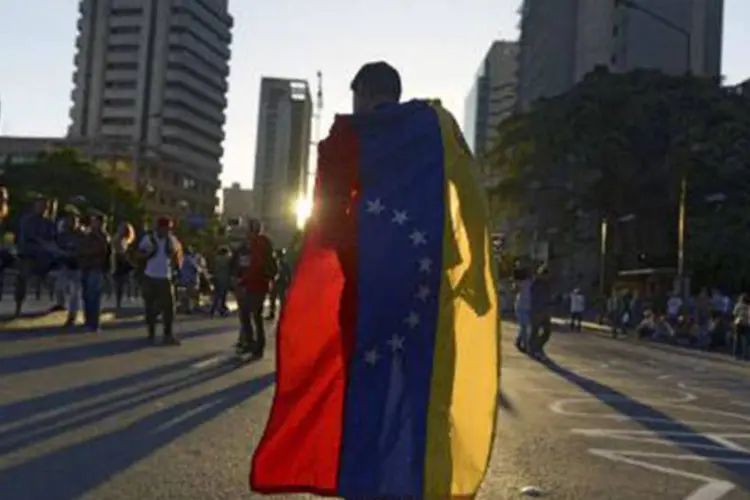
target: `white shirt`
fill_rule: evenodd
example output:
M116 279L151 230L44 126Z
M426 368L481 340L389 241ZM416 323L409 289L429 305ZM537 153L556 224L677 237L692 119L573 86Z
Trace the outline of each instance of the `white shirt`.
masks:
M667 307L667 311L668 315L674 317L678 315L681 307L682 307L682 298L674 296L668 300Z
M585 296L580 293L573 292L570 296L570 309L571 313L583 313L585 310Z
M166 279L171 278L171 261L170 257L165 250L166 242L166 238L161 238L155 235L145 235L141 240L139 244L139 250L146 252L153 251L152 241L156 242L158 249L155 255L148 261L144 270L144 274L149 277L157 279ZM171 242L171 248L175 249L179 248L179 242L174 236L169 235Z

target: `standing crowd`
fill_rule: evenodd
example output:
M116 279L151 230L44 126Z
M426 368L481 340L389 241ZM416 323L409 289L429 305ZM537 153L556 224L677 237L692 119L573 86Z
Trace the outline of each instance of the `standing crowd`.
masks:
M275 251L270 238L264 234L260 221L251 220L236 232L228 245L219 246L207 259L189 245L184 245L174 232L173 220L168 217L159 217L154 226L137 235L133 224L121 222L113 234L108 233L105 214L94 210L83 212L70 204L58 213L50 209L50 201L40 196L34 202L28 212L21 215L13 232L13 242L0 250L0 275L5 275L6 270L14 270L15 317L21 317L31 282L50 282L54 304L50 311L68 311L63 327L67 331L77 327L79 312L83 313L83 328L90 332L100 332L102 297L107 287L113 292L116 310L121 309L126 298L140 296L143 300L147 339L155 342L157 325L161 324L163 343L168 346L180 344L174 329L175 312L179 309L188 314L199 312L203 298L210 297L206 311L211 316L229 314L228 299L231 292L236 298L240 322L240 332L236 346L239 353L262 357L266 343L264 319L274 319L278 303L282 307L291 279L291 270L284 250ZM8 191L0 186L0 221L3 236L7 233ZM263 316L265 301L269 301L268 317Z

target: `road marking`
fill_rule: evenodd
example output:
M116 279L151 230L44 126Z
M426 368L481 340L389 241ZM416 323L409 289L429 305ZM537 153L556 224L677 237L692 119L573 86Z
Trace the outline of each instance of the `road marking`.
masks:
M664 474L690 479L705 483L701 487L691 493L685 500L719 500L724 497L735 489L735 485L731 482L712 477L672 468L662 466L639 460L632 457L643 457L644 455L637 452L608 450L600 449L589 449L588 452L596 456L607 459L614 462L624 463Z
M227 361L232 357L228 354L221 354L193 364L192 363L191 368L196 369L203 369L215 366Z
M666 380L673 377L673 375L669 374L665 374L664 375L660 375L660 376L656 378L659 380Z
M579 428L570 430L572 434L596 438L601 438L637 442L657 444L673 447L678 447L709 451L724 452L731 451L750 455L750 450L730 440L733 439L750 439L750 433L707 433L676 431L663 431L608 429ZM714 444L699 443L669 438L698 438L702 438Z
M585 417L596 418L621 422L632 422L655 423L676 426L699 426L708 428L737 429L745 430L750 429L750 417L742 414L692 406L687 406L664 400L660 402L661 406L711 415L736 419L746 423L740 424L720 423L708 421L693 421L680 418L660 417L629 416L622 413L613 413L573 411L566 407L572 404L606 402L631 402L629 398L618 396L605 397L601 396L598 401L590 398L569 398L556 401L549 405L550 411L559 415L575 417ZM643 400L638 403L645 405L650 404Z

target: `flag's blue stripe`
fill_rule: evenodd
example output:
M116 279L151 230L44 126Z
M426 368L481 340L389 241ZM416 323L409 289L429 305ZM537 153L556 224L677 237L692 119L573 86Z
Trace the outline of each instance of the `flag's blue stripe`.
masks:
M360 153L359 172L362 188L358 219L358 312L355 349L351 363L346 398L338 493L346 497L386 494L414 498L422 498L426 446L427 412L430 394L433 357L438 316L438 298L441 276L444 211L443 147L437 114L426 103L413 102L380 110L372 116L357 117L355 121L359 134ZM405 322L411 313L419 315L419 323L412 328ZM420 286L427 287L429 294L424 301L417 298ZM430 259L430 272L420 270L420 259ZM366 356L374 351L377 356L376 362L368 365ZM420 242L415 232L425 236L426 243ZM401 337L404 349L397 350ZM382 206L380 214L371 211Z

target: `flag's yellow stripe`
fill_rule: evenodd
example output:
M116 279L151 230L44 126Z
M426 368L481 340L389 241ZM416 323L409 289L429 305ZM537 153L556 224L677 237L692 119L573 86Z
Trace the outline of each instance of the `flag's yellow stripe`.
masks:
M453 117L437 103L432 104L439 118L444 148L445 194L445 219L443 241L443 274L440 293L440 309L437 329L427 429L427 444L424 482L425 500L443 500L453 497L471 498L477 491L488 467L494 434L499 385L499 308L494 278L486 199L475 177L474 160Z

